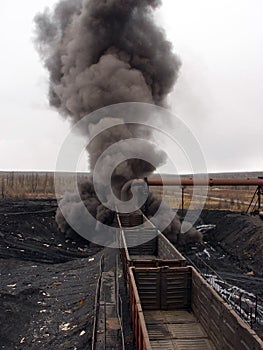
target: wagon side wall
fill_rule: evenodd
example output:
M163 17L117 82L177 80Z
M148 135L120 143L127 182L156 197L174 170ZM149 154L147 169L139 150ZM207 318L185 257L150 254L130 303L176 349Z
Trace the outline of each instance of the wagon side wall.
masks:
M199 320L206 332L213 342L217 349L222 349L231 350L235 349L244 350L258 350L263 349L263 343L256 334L236 313L212 288L200 275L195 269L193 269L192 276L192 308L194 313Z
M158 236L158 258L162 260L174 260L179 261L177 262L181 264L177 266L185 266L186 264L186 260L180 253L171 243L164 235L160 233Z
M136 284L133 273L132 268L128 268L128 285L129 289L130 307L131 320L132 322L134 336L136 344L136 350L151 350L151 347L147 329L144 317L140 300Z

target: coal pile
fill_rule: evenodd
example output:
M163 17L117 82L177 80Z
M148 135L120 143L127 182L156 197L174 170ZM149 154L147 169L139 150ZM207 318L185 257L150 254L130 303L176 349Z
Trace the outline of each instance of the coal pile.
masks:
M262 237L263 223L258 216L245 215L229 211L205 210L202 213L197 226L203 233L203 243L193 249L186 252L186 255L189 260L200 272L219 294L223 299L227 301L235 310L250 326L262 339L263 335L263 254Z
M95 293L99 269L99 263L102 252L100 247L88 247L87 242L83 240L73 241L65 241L65 236L58 232L54 218L56 207L56 201L40 200L10 200L1 202L0 215L0 349L80 349L89 348L91 343Z

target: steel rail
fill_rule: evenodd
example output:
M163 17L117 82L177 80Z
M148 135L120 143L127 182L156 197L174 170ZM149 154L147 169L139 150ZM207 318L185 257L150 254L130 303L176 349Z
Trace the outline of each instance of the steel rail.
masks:
M116 294L115 295L116 308L117 316L119 321L121 334L122 342L122 350L125 350L125 343L123 326L122 321L122 313L120 310L120 306L119 299L121 299L119 291L120 289L118 275L119 266L118 261L118 256L117 254L115 262L116 266L115 285Z
M22 212L10 212L4 213L6 212L0 212L0 215L5 216L13 216L24 215L28 215L41 214L50 213L54 212L57 208L58 207L55 207L51 209L42 210L27 212L28 211Z
M95 300L95 310L93 326L92 345L92 350L94 350L96 349L97 331L98 318L100 307L100 294L102 278L102 273L104 269L104 256L103 254L100 260L100 271L96 289Z

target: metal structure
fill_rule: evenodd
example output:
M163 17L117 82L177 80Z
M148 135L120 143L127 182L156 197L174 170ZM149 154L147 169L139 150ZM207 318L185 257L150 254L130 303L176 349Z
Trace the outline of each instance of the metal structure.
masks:
M194 267L184 266L185 262L180 256L175 255L169 244L164 246L160 249L164 258L160 266L156 265L156 256L147 253L153 248L152 242L133 248L128 247L136 238L143 236L144 228L139 232L134 232L135 228L125 226L129 222L138 222L138 211L133 214L126 214L130 219L117 215L117 221L119 225L120 239L122 243L121 253L127 282L130 301L130 311L136 345L136 350L185 349L220 350L224 349L255 350L263 349L263 343L247 323L243 321L228 303L214 290ZM240 297L239 306L240 310L246 305ZM142 213L141 221L148 220ZM159 244L166 243L166 240L160 239ZM244 316L242 310L239 315ZM163 251L167 246L167 252Z
M261 207L262 200L261 202L261 197L263 194L263 186L261 185L259 185L254 193L253 197L252 198L250 203L246 212L247 213L249 212L250 208L252 208L252 212L254 212L257 206L257 210L260 211Z
M259 212L262 204L263 186L263 177L253 178L218 178L215 179L211 178L207 179L203 178L198 178L196 179L184 177L178 177L173 179L160 179L151 178L146 180L149 186L177 186L181 187L182 195L181 201L182 209L182 213L184 213L184 205L185 187L190 186L205 186L209 187L218 186L257 186L256 190L253 196L246 212L247 214L251 208L253 213L256 207Z
M126 280L127 280L128 271L128 267L134 266L135 267L153 267L166 266L181 267L186 265L186 260L169 240L154 227L150 227L146 229L126 228L122 228L120 225L120 254ZM138 238L139 236L144 243L138 245Z
M95 302L95 313L93 327L92 350L106 350L108 349L125 350L125 345L122 318L122 308L121 306L122 302L119 291L119 283L118 278L119 272L118 255L115 256L115 267L113 270L108 264L114 256L110 255L105 259L105 256L103 255L100 262L100 272L96 291ZM106 261L108 257L109 261Z
M210 187L215 186L259 186L263 187L263 178L249 178L245 179L237 178L215 178L217 179L209 178L210 179L200 178L195 179L191 178L183 177L182 178L178 177L179 178L170 179L148 178L147 182L149 186L164 186L162 185L169 186L206 186Z
M189 256L187 259L191 265L195 267L198 272L202 275L217 292L219 292L221 297L228 303L232 306L242 319L249 323L251 328L255 329L261 326L263 321L263 299L257 295L247 292L229 283L219 274L212 268L207 263L207 262L198 255L196 255L193 261ZM248 276L242 277L249 280Z
M187 267L129 268L129 286L132 318L137 345L136 350L173 349L182 349L219 350L226 349L259 350L263 348L263 343L255 333L213 289L193 267Z

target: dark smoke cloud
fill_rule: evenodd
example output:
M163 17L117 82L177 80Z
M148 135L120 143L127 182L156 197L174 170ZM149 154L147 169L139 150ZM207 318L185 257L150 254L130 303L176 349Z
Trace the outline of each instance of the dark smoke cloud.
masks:
M56 107L65 115L70 115L74 122L78 120L85 115L101 107L120 102L147 102L162 105L167 95L171 90L177 78L180 61L173 53L171 43L166 40L163 31L154 24L151 9L160 5L160 1L146 0L95 0L71 1L66 0L59 3L53 13L46 11L35 18L37 26L37 45L46 66L50 73L50 104Z
M176 215L173 219L173 214L170 209L168 203L163 203L161 209L159 209L161 203L161 199L157 199L151 192L147 199L145 207L145 215L156 225L157 229L159 225L158 221L155 222L154 216L158 209L160 214L159 214L162 218L162 222L167 228L162 232L169 240L177 246L183 248L188 245L202 241L202 234L194 228L189 223L185 222L184 226L186 229L184 233L181 232L181 225L180 218Z
M153 10L161 4L161 0L62 0L57 4L52 12L48 10L36 16L36 45L42 59L49 72L49 97L50 105L58 109L63 116L69 117L74 124L89 113L106 106L118 103L129 102L144 102L159 105L165 105L165 101L177 78L180 65L179 59L173 54L171 43L166 40L163 30L156 26L153 20ZM123 124L110 129L96 137L89 145L87 149L89 153L90 167L93 170L97 160L106 149L114 143L138 136L151 139L151 132L140 129L142 127L126 125L123 121ZM148 162L138 159L130 159L118 165L113 175L113 183L114 187L121 186L126 181L134 178L147 176L156 169ZM80 186L81 199L92 214L103 222L110 223L113 219L111 213L99 203L93 188L92 180ZM59 208L56 219L60 228L63 232L68 232L69 228L66 221L67 217L75 218L79 225L87 225L81 222L81 215L80 204L74 195L66 194L61 203L66 212L64 218ZM163 164L165 157L164 153L154 149L152 145L145 145L145 156L150 154L154 164ZM80 130L89 137L94 133L94 129L104 124L110 126L112 116L108 116L99 121L97 125L87 124L86 130ZM104 158L105 170L114 157L119 155L113 154ZM119 152L125 155L129 145L123 142ZM152 206L156 207L158 203L151 197ZM178 231L179 224L177 220L170 228L174 225Z
M81 1L65 0L58 3L53 12L47 10L42 14L37 15L35 19L37 35L36 44L50 77L49 99L51 106L55 107L65 116L70 118L75 123L90 112L109 105L126 102L144 102L163 105L177 78L180 62L178 58L173 54L171 43L167 41L162 30L155 25L151 11L162 3L158 0L85 0ZM91 171L100 155L109 145L118 141L138 136L138 127L132 130L126 124L102 135L88 147ZM164 157L157 151L156 160L160 157L159 165L164 162ZM88 124L87 129L82 131L90 137L91 132ZM146 139L150 138L149 131L140 134ZM136 177L137 171L130 174L129 178ZM133 170L139 167L134 165ZM108 118L103 122L108 123ZM149 173L147 168L145 174Z

